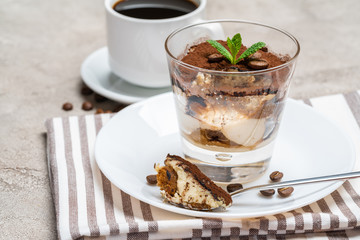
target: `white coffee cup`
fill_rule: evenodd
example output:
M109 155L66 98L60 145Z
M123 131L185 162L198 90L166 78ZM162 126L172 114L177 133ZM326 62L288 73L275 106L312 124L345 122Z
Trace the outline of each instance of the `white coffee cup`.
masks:
M194 23L199 22L205 18L205 10L206 0L190 0L199 7L191 12L178 17L162 19L143 19L126 16L115 11L112 7L120 0L105 0L107 27L107 37L109 57L109 65L112 71L122 79L133 84L138 85L143 87L158 88L170 86L170 81L164 47L164 43L168 35L175 29ZM153 0L147 0L147 3L151 2Z

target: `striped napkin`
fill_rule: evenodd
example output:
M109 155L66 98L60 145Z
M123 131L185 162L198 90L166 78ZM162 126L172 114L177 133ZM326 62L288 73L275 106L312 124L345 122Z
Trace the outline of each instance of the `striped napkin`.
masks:
M97 166L94 157L94 146L96 135L104 124L111 118L111 114L78 116L50 119L46 121L49 169L56 213L58 235L60 239L186 239L190 238L239 239L348 239L360 238L360 179L354 179L347 181L331 194L320 200L304 207L272 216L265 216L256 218L227 220L217 219L205 219L186 216L170 212L151 206L128 195L113 185L101 172ZM311 105L318 111L340 124L356 145L358 156L360 152L360 97L359 92L334 95L305 100L304 103ZM358 158L356 169L360 169Z

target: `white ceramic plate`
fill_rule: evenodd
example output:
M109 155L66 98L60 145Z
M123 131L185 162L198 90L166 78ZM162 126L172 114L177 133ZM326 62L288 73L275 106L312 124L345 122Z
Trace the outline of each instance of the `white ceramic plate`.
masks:
M182 214L201 217L237 218L262 216L282 212L298 208L323 198L341 185L343 181L317 183L298 186L289 198L281 198L275 195L271 198L262 197L257 191L250 191L233 199L233 205L224 212L203 212L184 209L163 202L158 187L147 185L145 177L150 174L155 174L153 167L154 163L162 163L168 153L182 155L179 135L172 94L166 93L129 106L115 115L101 130L96 140L95 151L96 160L101 170L111 182L125 192L142 201L166 210ZM333 123L308 106L290 99L285 109L282 124L279 130L276 146L269 170L257 181L245 184L245 187L254 185L268 183L268 174L276 169L284 173L284 180L303 178L347 172L352 170L355 162L354 147L348 137Z
M171 87L159 88L147 88L134 85L129 83L112 73L108 64L108 50L106 46L102 48L97 50L88 56L82 64L81 69L81 76L86 85L91 88L95 92L112 100L128 104L134 103L158 94L171 91ZM169 81L170 84L170 78Z

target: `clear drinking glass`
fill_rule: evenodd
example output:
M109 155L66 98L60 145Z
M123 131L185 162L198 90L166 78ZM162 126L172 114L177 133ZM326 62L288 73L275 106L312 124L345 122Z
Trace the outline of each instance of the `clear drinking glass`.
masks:
M194 163L209 177L214 181L226 183L251 181L261 176L268 167L273 151L275 141L295 64L300 48L298 41L290 34L277 28L257 23L235 20L217 20L191 25L177 30L170 34L165 43L179 126L182 139L182 148L186 159ZM260 41L265 42L270 52L287 59L286 63L276 67L255 71L233 72L218 71L199 68L180 61L187 53L190 47L210 39L215 40L222 40L240 33L243 40L243 45L248 46Z

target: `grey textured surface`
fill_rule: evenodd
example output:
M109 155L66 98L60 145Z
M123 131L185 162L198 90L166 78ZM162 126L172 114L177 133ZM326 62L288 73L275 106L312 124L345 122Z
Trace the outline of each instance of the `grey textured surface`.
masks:
M105 16L102 0L67 0L57 1L35 0L21 0L17 1L4 0L0 2L0 169L0 239L56 239L56 224L49 184L46 159L46 139L44 123L45 119L57 116L78 115L88 113L81 110L81 103L86 99L80 94L81 82L79 70L81 63L90 53L106 44L105 33ZM231 18L245 19L262 22L280 27L294 34L301 43L301 51L290 94L293 98L305 98L352 91L360 88L360 66L359 62L360 50L360 1L356 0L291 0L254 0L250 1L236 0L208 0L208 19ZM67 101L73 102L75 108L67 113L61 109L62 104ZM111 109L118 105L114 101L96 105L105 109Z

